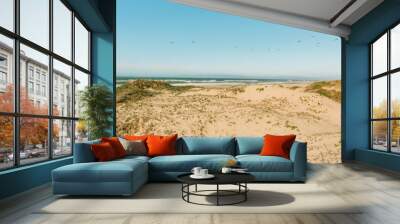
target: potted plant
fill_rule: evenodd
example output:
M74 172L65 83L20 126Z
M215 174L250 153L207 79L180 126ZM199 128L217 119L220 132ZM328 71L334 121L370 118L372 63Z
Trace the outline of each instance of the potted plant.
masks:
M100 138L110 136L109 130L112 125L113 104L113 100L112 93L107 87L103 85L96 84L89 87L86 87L85 90L80 93L80 106L82 109L82 114L81 116L84 122L80 122L87 127L88 137L91 140Z

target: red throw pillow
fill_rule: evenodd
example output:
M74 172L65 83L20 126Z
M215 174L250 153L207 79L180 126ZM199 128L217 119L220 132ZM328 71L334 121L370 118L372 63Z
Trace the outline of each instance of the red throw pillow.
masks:
M290 157L290 150L293 143L295 141L296 135L275 136L268 134L264 136L264 144L262 149L260 155L265 156L278 156L283 157L289 159Z
M97 161L103 162L104 161L108 161L116 159L117 157L115 154L115 152L111 144L107 142L102 142L104 143L94 144L91 145L91 149Z
M175 155L176 153L176 146L177 134L170 136L160 136L152 135L148 136L147 140L148 152L148 156L155 157L155 156L168 155Z
M112 147L114 151L116 156L119 158L124 157L126 156L126 152L119 140L118 137L103 137L101 140L101 142L109 142Z

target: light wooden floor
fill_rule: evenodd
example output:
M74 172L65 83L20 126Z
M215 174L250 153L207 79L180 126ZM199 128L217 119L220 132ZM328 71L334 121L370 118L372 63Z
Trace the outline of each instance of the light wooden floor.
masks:
M345 200L350 202L353 200L358 201L362 200L367 206L363 208L361 213L353 214L150 214L37 214L33 213L37 207L53 200L49 186L44 186L10 199L0 202L0 223L27 223L31 224L70 223L77 223L92 224L96 223L115 224L159 224L178 224L182 223L199 224L216 224L223 223L236 224L240 223L251 224L268 223L272 224L277 223L302 223L306 224L321 223L359 223L400 224L400 175L373 168L359 164L347 163L349 164L325 165L318 165L314 164L310 166L308 182L316 183L322 185L329 190L335 193Z

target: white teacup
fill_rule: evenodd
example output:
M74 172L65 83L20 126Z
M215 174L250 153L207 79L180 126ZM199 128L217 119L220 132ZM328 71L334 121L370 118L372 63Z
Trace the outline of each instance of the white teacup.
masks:
M208 174L208 169L201 169L200 172L200 176L207 176Z
M198 175L202 175L201 174L202 167L195 167L193 168L192 168L191 172L195 175L200 176Z
M222 168L221 172L225 174L225 173L229 173L233 170L231 168L227 167L222 167Z

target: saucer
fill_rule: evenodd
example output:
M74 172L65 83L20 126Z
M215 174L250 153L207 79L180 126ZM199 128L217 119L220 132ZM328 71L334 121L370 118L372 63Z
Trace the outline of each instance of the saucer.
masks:
M211 179L215 177L215 176L211 174L203 175L196 175L192 174L191 176L190 174L190 178L195 179Z

